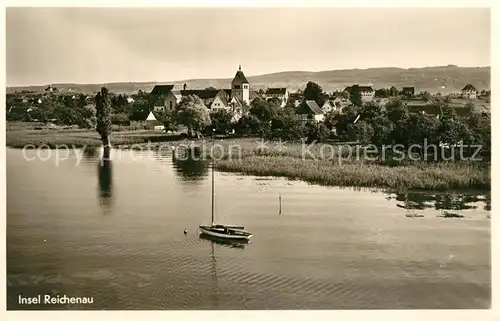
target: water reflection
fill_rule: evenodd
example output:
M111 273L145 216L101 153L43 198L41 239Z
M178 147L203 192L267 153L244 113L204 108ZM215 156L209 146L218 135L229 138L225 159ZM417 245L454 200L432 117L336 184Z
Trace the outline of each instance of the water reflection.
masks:
M436 194L421 192L407 192L403 193L391 193L387 199L394 199L400 202L396 204L399 207L411 210L422 210L432 208L439 210L461 210L478 209L478 203L483 202L485 203L484 208L486 210L491 210L491 196L489 193L485 195L469 193L471 194L463 193L436 193Z
M112 179L113 181L112 172L112 161L108 159L102 159L98 164L98 178L99 186L98 190L100 203L106 214L110 212L112 205L112 195L113 197L112 188Z
M244 249L249 242L244 240L233 240L217 238L215 237L203 234L199 234L199 238L204 240L211 241L213 245L214 243L223 246L231 248L242 249Z
M97 157L99 153L98 148L97 148L93 146L85 146L87 147L83 148L83 157L88 159L92 159L97 158Z
M211 270L212 288L211 299L213 308L217 309L219 306L219 284L217 274L217 262L215 252L215 244L222 246L235 249L243 250L249 242L248 240L235 240L223 239L203 234L199 234L199 239L205 240L211 243Z
M175 153L172 156L172 162L176 171L177 175L183 180L188 181L199 181L204 180L208 173L208 162L195 155L192 153L184 153L186 154L176 156Z
M211 242L211 268L212 290L212 294L211 299L213 307L218 308L219 306L218 294L219 284L217 276L217 263L215 255L215 242Z

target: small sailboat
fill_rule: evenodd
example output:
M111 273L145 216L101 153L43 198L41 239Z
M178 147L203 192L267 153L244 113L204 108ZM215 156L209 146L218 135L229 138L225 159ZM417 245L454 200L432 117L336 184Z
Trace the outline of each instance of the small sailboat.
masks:
M215 237L202 233L199 236L199 238L205 240L210 241L219 245L230 248L244 249L247 244L248 244L248 240L229 239L225 238Z
M212 237L223 239L240 240L247 241L254 235L249 232L244 230L244 226L236 225L232 225L214 224L214 186L215 188L214 179L214 162L212 157L212 208L211 225L200 225L199 228L201 233Z

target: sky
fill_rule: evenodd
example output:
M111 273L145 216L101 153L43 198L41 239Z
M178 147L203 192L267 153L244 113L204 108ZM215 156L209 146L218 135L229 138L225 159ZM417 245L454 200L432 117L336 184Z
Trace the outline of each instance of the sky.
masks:
M469 66L490 66L490 10L466 8L398 8L387 9L377 8L6 8L6 54L7 86L41 85L55 83L88 83L166 81L211 78L231 78L239 65L247 76L287 71L313 71L381 67L399 67L404 68L448 65Z

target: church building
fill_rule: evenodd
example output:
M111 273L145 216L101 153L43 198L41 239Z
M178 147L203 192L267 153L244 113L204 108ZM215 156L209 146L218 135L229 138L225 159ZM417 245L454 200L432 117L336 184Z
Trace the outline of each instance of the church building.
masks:
M231 98L235 98L239 100L241 102L245 102L248 106L250 103L250 85L244 74L241 70L241 64L235 76L232 81L231 86Z
M243 111L243 105L250 105L251 101L258 96L256 92L250 90L250 84L243 72L240 65L238 70L231 83L231 89L217 89L213 88L201 89L188 89L186 83L178 96L172 91L173 85L157 85L155 88L165 89L163 94L158 97L154 96L155 90L150 94L156 98L154 107L154 111L161 112L175 109L181 98L186 96L195 95L200 98L211 112L216 112L222 110L232 111L240 115Z

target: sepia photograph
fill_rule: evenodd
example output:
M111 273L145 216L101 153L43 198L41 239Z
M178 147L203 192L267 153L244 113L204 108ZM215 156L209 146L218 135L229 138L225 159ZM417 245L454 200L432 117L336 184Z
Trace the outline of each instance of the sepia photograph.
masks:
M236 7L137 7L6 7L5 12L6 84L5 88L6 224L6 309L19 311L74 310L452 310L492 309L491 199L491 8Z

